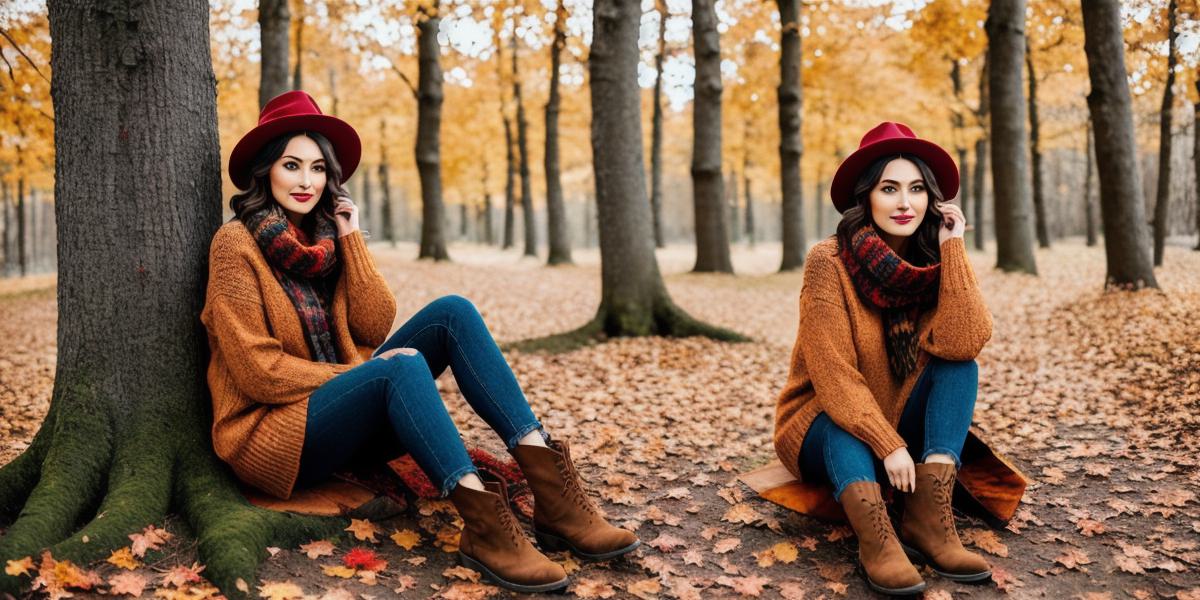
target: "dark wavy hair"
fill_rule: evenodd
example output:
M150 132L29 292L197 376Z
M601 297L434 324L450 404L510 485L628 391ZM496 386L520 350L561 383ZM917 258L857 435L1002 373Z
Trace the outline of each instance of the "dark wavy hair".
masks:
M328 139L321 134L309 131L298 131L285 134L273 139L261 148L251 164L251 184L246 191L234 195L230 200L230 206L237 218L250 227L249 219L263 209L273 205L278 206L271 193L270 171L274 163L281 157L289 142L295 137L306 136L316 143L325 161L326 183L322 194L316 206L305 218L305 224L317 214L333 223L334 200L338 197L348 195L342 184L342 170L332 146Z
M934 175L928 165L920 158L912 154L902 153L879 158L862 171L854 186L854 205L844 212L836 230L839 249L851 247L851 236L869 223L876 228L877 232L882 231L872 218L870 199L871 192L880 181L885 168L892 160L905 159L914 163L922 174L930 201L922 221L912 236L914 242L907 245L903 259L916 266L925 266L940 262L939 230L943 222L942 213L936 206L945 200Z

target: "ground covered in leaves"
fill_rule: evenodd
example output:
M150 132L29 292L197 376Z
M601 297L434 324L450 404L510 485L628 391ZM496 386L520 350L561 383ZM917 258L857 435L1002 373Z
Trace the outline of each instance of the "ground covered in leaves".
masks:
M971 255L996 326L993 339L979 358L981 386L975 420L987 439L1033 479L1017 517L1001 531L961 518L960 530L995 566L995 580L979 587L953 584L927 571L928 597L1200 598L1200 432L1200 253L1170 246L1157 291L1102 293L1104 249L1067 240L1037 254L1040 277L996 273L990 252ZM536 412L553 435L568 438L594 494L614 520L634 529L647 544L630 558L606 564L581 564L557 554L573 575L569 593L581 598L853 598L871 595L853 570L855 542L849 529L797 515L757 498L735 476L774 459L771 440L775 394L783 385L796 327L801 274L775 274L777 248L735 249L737 277L687 274L693 255L685 246L659 252L673 298L693 315L753 336L753 344L727 344L698 339L624 339L557 355L506 353ZM507 593L480 583L454 560L456 516L446 503L421 501L399 516L375 522L355 521L347 540L274 550L261 569L257 592L267 598L508 597ZM499 341L514 341L568 330L590 319L600 298L596 251L576 251L578 266L550 268L511 253L469 246L452 247L453 265L416 262L414 246L372 248L399 301L399 323L438 296L455 293L474 300ZM34 435L49 401L55 361L55 305L52 277L0 285L0 338L8 342L0 361L0 464L12 459ZM110 562L82 567L42 564L64 577L77 577L106 593L151 596L202 597L211 593L183 524L172 520L141 533ZM500 443L466 405L448 373L438 383L467 439L504 456Z

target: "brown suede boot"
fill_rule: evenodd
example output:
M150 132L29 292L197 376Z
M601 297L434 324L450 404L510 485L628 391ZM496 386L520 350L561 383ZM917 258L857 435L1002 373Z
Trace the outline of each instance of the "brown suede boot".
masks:
M887 513L880 491L880 486L874 482L855 482L846 486L840 500L848 519L858 538L860 563L866 573L868 585L877 592L892 595L913 595L921 593L925 589L926 584L901 547Z
M605 560L617 557L636 549L642 543L633 532L610 525L583 489L581 480L571 460L568 444L564 441L549 441L550 448L528 445L519 445L510 450L528 481L534 496L534 534L540 546L553 551L568 549L577 556L591 560Z
M506 488L503 482L487 482L487 492L474 490L461 485L455 487L449 497L465 522L459 545L460 562L465 566L480 572L502 587L525 593L554 591L566 588L569 582L564 569L534 548L518 524L509 507Z
M914 561L923 564L927 562L938 575L954 581L965 582L978 582L988 579L991 574L990 566L981 556L964 548L957 533L951 503L956 474L955 465L936 463L916 464L916 487L914 493L906 497L903 515L901 521L900 536L905 550Z

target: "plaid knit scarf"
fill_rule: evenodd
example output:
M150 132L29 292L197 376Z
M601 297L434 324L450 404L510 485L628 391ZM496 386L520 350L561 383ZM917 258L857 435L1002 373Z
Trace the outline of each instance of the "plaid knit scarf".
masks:
M316 362L339 363L338 355L332 339L329 309L331 302L337 264L336 239L336 226L329 218L315 213L310 220L314 225L312 235L292 224L278 205L273 204L250 216L246 225L262 251L275 276L295 306L306 335L306 341Z
M920 313L936 304L940 277L940 263L918 268L898 256L878 234L873 225L868 224L853 234L849 247L842 245L840 256L862 300L882 312L885 342L891 372L902 380L915 368L917 355L916 327Z

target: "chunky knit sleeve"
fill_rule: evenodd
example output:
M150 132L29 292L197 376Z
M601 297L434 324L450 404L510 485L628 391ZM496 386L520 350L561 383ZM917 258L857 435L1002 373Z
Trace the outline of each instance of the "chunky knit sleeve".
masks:
M970 360L975 358L992 336L992 318L984 302L962 238L950 238L941 245L941 278L937 308L932 316L929 331L919 342L921 349L932 355L949 360Z
M348 326L352 336L360 344L377 347L384 343L392 327L396 313L396 301L387 283L377 269L360 231L356 231L338 239L341 250L348 297Z
M254 271L236 243L228 243L219 232L210 254L210 270L206 301L201 317L211 340L211 352L221 355L235 386L250 399L267 404L288 404L304 400L318 387L336 375L350 369L352 365L315 362L285 352L280 341L271 334Z
M801 296L801 311L797 345L812 383L816 400L821 408L836 424L868 445L876 456L882 459L906 444L884 415L858 367L858 360L848 312L833 257L818 256L807 262ZM794 373L798 366L794 356L792 368Z

